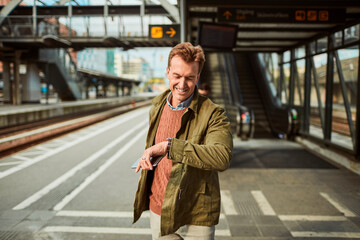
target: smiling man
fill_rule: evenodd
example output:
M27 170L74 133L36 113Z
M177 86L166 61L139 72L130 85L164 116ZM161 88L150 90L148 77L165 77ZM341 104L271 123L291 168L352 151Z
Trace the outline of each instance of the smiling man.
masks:
M199 79L205 60L204 52L200 46L194 46L190 43L182 43L175 46L170 52L166 71L170 89L153 99L153 106L150 111L149 128L146 143L146 148L137 167L136 172L142 169L134 204L134 223L139 219L143 211L150 210L150 225L153 239L214 239L215 227L219 220L220 210L220 192L218 176L218 171L223 171L228 168L232 154L232 137L228 120L223 109L206 97L199 94L196 85ZM154 168L150 159L157 156L165 156Z

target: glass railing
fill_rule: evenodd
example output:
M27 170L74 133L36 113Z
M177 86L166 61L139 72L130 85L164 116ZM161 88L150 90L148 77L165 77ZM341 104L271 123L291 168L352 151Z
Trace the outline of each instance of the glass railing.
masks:
M31 16L9 16L4 21L0 29L0 37L40 37L48 35L52 35L65 38L74 38L105 37L103 36L120 38L121 37L148 37L148 25L153 24L171 24L170 20L163 16L146 16L142 17L136 16L111 16L107 17L101 16L77 16L73 17L61 16L38 16L34 18Z

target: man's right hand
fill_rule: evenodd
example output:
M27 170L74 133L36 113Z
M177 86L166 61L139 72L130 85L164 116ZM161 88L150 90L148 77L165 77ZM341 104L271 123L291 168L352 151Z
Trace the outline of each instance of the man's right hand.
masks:
M159 156L163 156L167 154L167 147L168 143L167 141L163 141L145 150L141 158L135 171L137 173L140 169L141 168L145 170L153 170L153 168L152 164L150 160L150 157Z

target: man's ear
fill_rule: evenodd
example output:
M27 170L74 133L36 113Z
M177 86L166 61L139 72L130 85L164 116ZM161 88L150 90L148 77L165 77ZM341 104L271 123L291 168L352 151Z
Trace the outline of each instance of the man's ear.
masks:
M200 75L199 73L197 76L196 83L199 81Z
M168 79L169 79L170 71L169 67L167 65L166 70L166 74Z

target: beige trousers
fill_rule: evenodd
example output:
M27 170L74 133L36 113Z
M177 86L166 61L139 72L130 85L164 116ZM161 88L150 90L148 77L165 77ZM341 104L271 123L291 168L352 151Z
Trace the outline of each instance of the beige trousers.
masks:
M161 217L151 211L150 212L150 224L152 235L152 239L155 240L182 240L180 239L189 240L214 240L215 230L215 226L202 226L190 225L186 225L182 227L177 231L173 234L168 235L164 236L160 236L160 227Z

